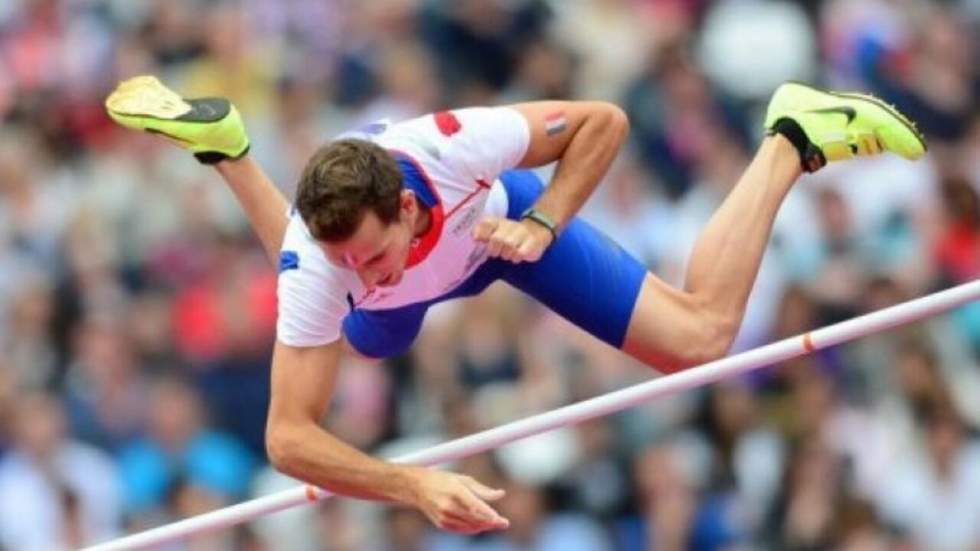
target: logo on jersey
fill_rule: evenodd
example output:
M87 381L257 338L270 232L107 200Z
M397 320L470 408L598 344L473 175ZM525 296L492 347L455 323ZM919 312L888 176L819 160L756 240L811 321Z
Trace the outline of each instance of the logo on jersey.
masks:
M278 271L280 274L286 271L299 268L299 257L297 251L288 250L284 250L280 252Z
M479 205L473 205L467 209L463 215L451 229L452 234L457 237L458 237L465 231L469 230L473 225L480 211L477 207Z
M488 251L486 246L478 246L472 251L467 259L464 269L464 272L468 274L478 263L480 263L487 258Z

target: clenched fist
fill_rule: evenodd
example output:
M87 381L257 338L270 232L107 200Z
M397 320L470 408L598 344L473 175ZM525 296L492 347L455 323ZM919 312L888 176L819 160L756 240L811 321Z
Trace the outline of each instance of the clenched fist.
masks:
M485 217L474 227L473 236L476 241L487 244L489 256L503 259L514 263L525 262L534 262L540 259L544 252L553 240L553 236L547 228L533 221L527 220L516 221L505 218L493 217Z

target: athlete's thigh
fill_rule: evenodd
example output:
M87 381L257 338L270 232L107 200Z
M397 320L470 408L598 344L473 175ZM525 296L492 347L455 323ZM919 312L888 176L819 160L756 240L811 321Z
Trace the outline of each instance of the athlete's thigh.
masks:
M728 346L724 336L715 333L718 325L692 295L669 285L649 272L644 280L621 348L627 353L665 373L673 372L686 366L712 359Z
M566 319L613 346L621 348L625 340L631 317L647 271L646 267L607 236L587 222L576 217L568 224L556 242L550 246L538 262L512 265L504 271L503 279L513 286L528 294ZM536 186L521 170L501 177L507 189L509 202L508 217L515 218L536 200L541 191L539 181Z

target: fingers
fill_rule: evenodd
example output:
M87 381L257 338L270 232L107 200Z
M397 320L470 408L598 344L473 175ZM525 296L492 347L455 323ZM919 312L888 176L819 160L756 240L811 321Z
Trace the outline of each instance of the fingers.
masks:
M502 220L494 217L486 217L478 222L473 231L473 236L476 241L481 242L487 242L494 233Z
M469 524L482 530L501 529L509 527L509 521L502 516L485 502L477 498L472 494L461 494L457 499L458 508L446 511L446 518Z
M481 483L472 477L467 476L463 478L463 482L476 496L485 501L494 501L498 500L504 496L506 492L502 489L491 488Z
M478 499L464 487L463 491L448 500L431 519L440 528L458 533L471 534L492 530L506 529L509 525L509 521L500 515L488 505Z
M509 522L484 500L496 500L505 495L503 491L487 487L470 477L449 473L439 473L428 480L437 482L436 495L432 495L433 499L421 507L433 523L441 529L464 534L473 534L485 531L509 528Z
M488 257L497 258L515 263L529 261L537 261L550 242L550 234L543 241L541 235L532 234L525 225L513 220L489 217L480 221L474 229L473 234L475 240L486 244Z
M534 262L540 259L542 251L535 242L528 240L520 245L517 251L517 256L525 261Z
M504 258L504 254L510 250L509 240L514 238L510 236L511 228L507 220L494 217L485 217L474 227L473 236L476 241L486 243L488 255L492 257Z
M493 527L480 524L475 524L454 517L452 518L448 518L439 523L438 527L444 530L460 534L469 535L477 534L482 532L497 529Z

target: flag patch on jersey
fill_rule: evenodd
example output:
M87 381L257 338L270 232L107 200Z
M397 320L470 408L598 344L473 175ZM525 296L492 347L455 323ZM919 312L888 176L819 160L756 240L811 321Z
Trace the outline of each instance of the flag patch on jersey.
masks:
M545 117L545 128L546 134L550 136L564 131L567 127L567 121L564 113L559 111L555 113L550 114Z
M433 116L437 127L442 134L448 137L460 131L462 126L457 117L450 111L435 112Z
M278 273L282 273L288 270L299 268L299 257L297 251L285 250L280 252Z
M364 125L358 128L357 131L367 134L372 135L379 135L385 132L388 126L387 122L383 121L376 121Z

